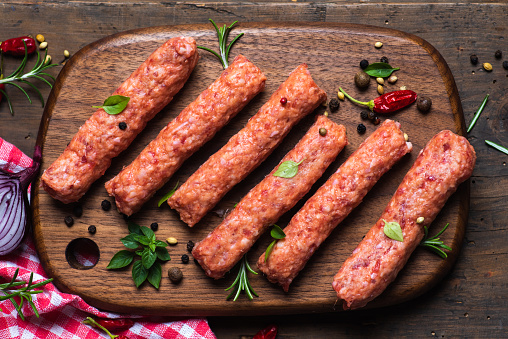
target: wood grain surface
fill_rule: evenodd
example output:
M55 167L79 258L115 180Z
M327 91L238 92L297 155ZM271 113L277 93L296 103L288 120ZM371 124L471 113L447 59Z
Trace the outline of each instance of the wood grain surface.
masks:
M71 228L62 221L66 215L72 215L73 205L64 205L54 200L41 189L36 188L34 199L35 238L38 250L45 268L60 289L80 295L92 305L112 311L175 315L285 314L307 312L326 312L334 310L335 294L331 287L331 279L345 259L379 216L420 150L431 137L442 129L449 129L462 135L464 131L464 119L454 80L441 55L427 42L415 36L385 28L347 24L312 24L308 23L264 24L243 24L240 31L246 34L232 50L232 57L241 52L264 71L268 79L265 91L257 97L223 130L185 163L164 188L157 193L131 220L145 226L158 222L157 238L177 237L179 244L169 248L172 260L163 265L163 272L173 265L182 268L184 280L178 286L170 283L164 272L159 292L146 284L136 290L128 270L109 271L105 268L114 253L123 248L119 239L127 234L127 222L113 209L107 212L100 208L101 200L109 199L103 185L133 159L157 133L221 73L220 63L211 55L202 51L199 63L184 89L147 127L127 150L118 157L102 179L98 180L80 202L84 212ZM386 85L386 90L395 90L404 85L420 94L432 96L433 106L429 114L419 113L414 105L388 117L400 122L414 146L413 151L383 177L358 208L345 220L317 252L291 286L289 294L269 283L261 276L249 277L260 297L249 302L244 296L234 303L226 300L225 288L229 286L236 275L236 271L217 281L207 278L195 263L182 264L179 257L186 253L187 240L199 241L221 221L219 213L211 213L191 230L180 221L176 213L165 206L156 208L156 202L179 181L183 182L205 159L227 142L228 138L238 131L296 66L306 62L315 81L333 98L340 86L356 97L368 100L377 96L374 80L367 91L357 91L352 80L362 58L374 61L385 55L392 65L401 68L396 73L399 79L395 85ZM216 36L211 25L157 27L124 32L100 40L83 48L70 59L59 75L46 107L37 142L43 145L43 170L55 160L82 123L94 112L91 106L99 104L157 47L170 37L182 35L193 36L200 45L216 48ZM415 298L436 284L447 272L457 257L464 234L469 198L469 188L466 182L452 197L431 227L434 232L448 222L451 226L442 239L454 249L446 261L420 248L416 251L405 269L384 294L369 306L376 307L395 304ZM278 161L302 136L313 121L315 114L322 114L327 108L322 107L295 127L285 140L267 160L219 203L217 212L229 209L273 168ZM366 121L367 133L360 136L356 131L362 108L346 101L329 117L347 127L349 144L313 189L312 194L376 127ZM78 237L92 240L99 248L100 258L96 266L90 269L76 269L66 257L69 244ZM266 247L270 239L265 235L247 255L252 263ZM282 217L279 224L284 225L303 202ZM91 236L87 231L89 225L97 226L97 233ZM380 51L374 47L375 41L383 41L384 45Z

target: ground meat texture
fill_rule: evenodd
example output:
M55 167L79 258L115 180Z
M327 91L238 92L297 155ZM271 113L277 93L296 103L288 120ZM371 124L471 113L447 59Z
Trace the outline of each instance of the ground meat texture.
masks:
M272 96L248 122L245 127L230 139L227 144L209 158L175 193L168 201L169 205L179 212L181 219L191 227L195 225L207 212L211 210L228 191L242 180L263 161L280 143L294 125L326 100L326 93L317 86L311 77L306 64L302 64L293 71L285 82L281 84ZM287 98L286 104L281 104L280 98Z
M400 129L400 124L391 120L386 120L378 129L374 131L292 218L284 230L286 237L277 242L266 262L264 253L258 259L258 267L267 277L269 281L280 284L287 293L292 281L304 267L312 255L335 228L355 207L359 205L365 196L378 180L385 173L400 159L412 149L412 145L405 141L404 134Z
M324 116L319 116L314 124L299 142L264 179L243 198L219 226L212 231L205 239L195 245L192 255L203 268L208 276L216 279L220 278L236 264L251 247L260 236L285 213L295 205L310 189L317 179L321 177L325 170L347 144L346 131L344 126L338 125ZM290 160L295 162L304 161L299 165L297 174L291 178L282 178L273 175L282 163ZM326 136L320 136L319 128L324 128L328 131Z
M143 63L112 95L121 95L130 97L130 101L124 111L116 115L109 115L102 109L98 109L81 127L64 151L56 161L46 169L41 178L42 187L54 198L66 203L75 202L83 196L95 180L102 176L111 163L112 159L125 150L151 119L169 103L186 82L197 62L198 58L196 43L193 38L180 37L170 39L149 56ZM127 128L123 131L119 127L119 122L126 122Z
M116 204L119 211L127 215L132 215L166 183L186 159L208 141L224 126L256 95L264 89L266 78L262 72L244 56L239 55L214 83L203 92L160 132L158 136L150 143L130 165L125 168L105 185L109 195L115 197Z
M476 157L474 149L465 138L454 134L449 131L442 131L432 138L417 158L414 164L404 178L382 215L342 266L334 278L332 285L339 299L344 300L344 309L353 309L365 306L370 301L382 293L389 284L394 280L424 236L424 226L429 226L452 193L457 189L458 185L470 177L472 173ZM384 223L383 219L389 222L396 222L400 224L403 234L403 242L390 239L383 232ZM415 221L420 217L424 217L424 222L419 224Z

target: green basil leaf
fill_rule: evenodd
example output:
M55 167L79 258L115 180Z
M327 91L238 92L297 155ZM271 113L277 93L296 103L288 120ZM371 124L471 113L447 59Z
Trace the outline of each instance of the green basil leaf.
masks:
M157 262L148 270L148 274L147 279L151 285L152 284L155 288L159 289L160 283L162 276L162 270L161 266L159 262Z
M278 225L274 224L271 230L271 234L272 238L277 239L282 239L286 236L284 232Z
M304 161L302 160L299 162L295 162L291 160L289 160L280 164L280 165L273 175L278 177L287 178L291 178L293 177L297 174L298 170L298 166Z
M146 246L143 250L141 257L142 259L142 263L145 268L148 269L153 265L157 258L157 256L154 251L151 251L151 249L147 247Z
M148 247L151 251L151 252L155 252L156 248L156 247L155 243L150 243Z
M272 251L274 246L275 246L276 242L276 240L273 240L269 245L266 250L265 253L265 263L268 259L268 258Z
M134 234L136 240L143 245L148 246L150 244L150 240L145 236L141 235Z
M163 261L167 261L171 260L169 253L167 249L162 247L157 247L155 251L157 258Z
M140 249L136 251L135 250L135 254L139 256L142 256L143 250L144 249Z
M130 97L119 95L114 95L109 97L108 97L101 106L91 106L94 108L102 108L107 113L111 115L115 115L120 113L125 109L127 105L130 100Z
M368 66L364 71L369 75L373 77L379 77L383 78L388 77L395 71L401 69L399 68L392 68L389 64L380 62L376 62L378 63L373 63Z
M135 234L130 234L125 237L121 239L121 241L124 245L126 247L130 249L135 249L139 247L140 245L140 244L137 240L137 235Z
M178 181L173 189L171 190L160 199L158 203L158 207L159 207L165 202L175 193L177 188L179 184L179 181Z
M153 242L153 239L155 239L155 235L153 231L149 228L145 226L142 226L141 229L142 233L146 236L149 241L149 242Z
M144 266L140 260L139 260L134 263L132 270L132 277L136 287L138 287L147 279L148 275L148 271Z
M166 247L169 245L166 242L158 240L156 240L154 244L155 244L156 247Z
M403 235L401 227L397 222L387 222L387 221L383 219L384 223L384 229L383 227L384 233L385 235L390 238L397 241L403 242Z
M121 250L114 255L111 260L107 267L107 269L116 269L125 267L129 265L132 261L134 257L134 253L130 251L126 250Z
M131 221L128 221L128 227L129 233L137 234L139 235L143 235L142 231L141 230L139 225Z

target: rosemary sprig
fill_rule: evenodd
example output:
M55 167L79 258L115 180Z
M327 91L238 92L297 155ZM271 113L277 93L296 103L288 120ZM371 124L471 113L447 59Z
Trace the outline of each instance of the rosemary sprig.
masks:
M490 146L503 153L508 154L508 149L504 147L489 140L485 140L485 143Z
M442 230L432 237L428 238L428 228L424 225L424 229L425 235L419 245L427 248L440 256L441 258L446 259L448 254L442 250L444 249L450 251L453 249L443 244L445 243L438 238L448 227L450 223L447 223Z
M25 55L21 63L15 71L7 77L3 77L3 69L0 69L0 84L11 85L17 88L22 92L23 92L31 104L32 101L28 94L21 86L16 83L17 82L27 85L34 89L38 95L44 108L44 99L42 94L38 88L34 84L26 79L34 78L40 80L45 83L52 89L52 85L44 76L48 77L54 81L56 80L53 76L45 72L46 69L59 65L57 64L51 64L49 59L47 61L47 48L43 59L41 59L39 51L36 49L37 56L37 60L32 69L28 72L24 73L28 58L26 43L24 41L25 47ZM11 101L5 90L0 89L0 91L6 99L12 116L14 113ZM3 67L3 54L1 54L1 64Z
M467 134L468 133L471 131L480 115L482 112L488 100L489 96L489 94L487 94L483 100L479 108L475 114L467 130Z
M26 320L21 310L25 299L29 303L33 310L35 315L39 318L39 314L32 300L32 295L42 293L42 290L33 290L47 284L53 280L52 278L43 281L35 284L33 284L33 272L31 272L30 277L28 282L22 281L15 281L18 275L19 268L16 270L12 279L9 283L0 284L0 291L5 294L0 297L0 301L3 301L9 299L15 308L19 315L22 320ZM26 286L19 288L12 289L14 287L18 287L26 284ZM19 298L19 304L15 298Z
M241 291L245 291L249 299L252 300L254 294L257 298L259 296L254 290L249 282L247 274L247 270L254 274L259 274L250 267L245 254L241 262L240 262L238 274L233 284L224 290L227 291L231 289L236 286L236 290L233 289L226 299L229 299L233 294L235 295L232 301L236 301L241 292Z
M232 46L240 37L244 35L244 33L241 33L238 35L227 45L227 41L229 33L232 28L238 21L234 21L230 26L223 25L225 26L219 28L212 19L209 19L214 26L218 36L219 46L219 50L220 54L206 47L200 46L196 46L199 48L207 51L215 55L220 61L225 70L228 66L228 59L230 50Z

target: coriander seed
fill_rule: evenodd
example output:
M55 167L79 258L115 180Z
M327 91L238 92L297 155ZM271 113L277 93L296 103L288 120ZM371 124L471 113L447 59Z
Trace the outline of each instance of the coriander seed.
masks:
M420 224L424 222L424 217L418 217L416 221L416 223Z
M378 84L377 88L377 92L381 95L385 94L384 93L384 87L380 84Z
M391 84L394 84L398 79L399 78L395 75L391 75L388 79L387 81Z
M45 37L41 34L37 34L36 36L36 40L40 43L44 42L45 41Z
M169 237L165 240L167 241L169 245L175 245L179 242L178 241L175 237Z
M376 78L376 82L381 85L384 85L385 83L384 79L385 78L380 77Z
M344 93L343 93L340 91L338 91L337 96L339 100L344 101L345 99Z
M380 48L383 46L383 43L379 41L375 43L374 46L379 49Z
M483 68L488 72L492 71L493 68L491 64L489 63L483 63Z

